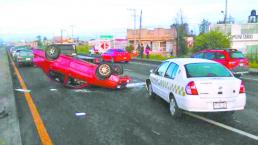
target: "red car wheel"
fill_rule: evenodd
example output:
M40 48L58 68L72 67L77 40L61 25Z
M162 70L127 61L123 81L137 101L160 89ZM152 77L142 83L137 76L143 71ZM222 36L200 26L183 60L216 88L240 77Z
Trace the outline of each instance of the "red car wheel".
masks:
M123 66L118 64L112 64L112 70L113 74L118 75L124 74L123 73Z
M97 78L102 80L105 79L109 78L110 77L112 73L112 69L110 65L106 63L103 63L99 65L98 66L96 70L96 74Z
M60 48L59 48L51 45L47 47L45 51L45 55L48 60L54 60L58 58L61 52Z

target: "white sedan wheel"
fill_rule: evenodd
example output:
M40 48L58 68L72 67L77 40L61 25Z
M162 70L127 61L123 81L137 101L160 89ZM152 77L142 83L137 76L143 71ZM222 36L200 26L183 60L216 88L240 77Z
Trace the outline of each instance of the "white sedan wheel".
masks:
M170 112L172 116L174 116L176 111L176 104L174 100L175 99L171 99L170 104Z
M170 108L170 112L173 118L180 118L182 115L182 110L178 108L176 101L174 98L171 98L170 103L169 107L170 106L169 110Z

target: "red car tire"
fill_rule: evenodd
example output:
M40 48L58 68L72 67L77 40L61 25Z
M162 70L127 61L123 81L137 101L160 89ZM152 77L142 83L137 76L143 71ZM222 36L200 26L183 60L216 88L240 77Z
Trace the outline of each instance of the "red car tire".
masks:
M110 77L112 73L112 67L107 63L101 63L101 65L100 63L96 69L96 75L98 79L102 80L106 79Z
M123 73L123 66L118 64L112 64L112 70L113 74L118 75L124 74Z
M47 47L45 51L45 57L49 60L54 60L58 58L61 52L60 48L59 48L51 45Z

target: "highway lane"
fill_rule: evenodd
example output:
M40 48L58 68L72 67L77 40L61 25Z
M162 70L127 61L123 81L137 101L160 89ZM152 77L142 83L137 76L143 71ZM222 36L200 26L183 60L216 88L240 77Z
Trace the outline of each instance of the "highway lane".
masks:
M81 144L104 145L108 144L117 145L126 145L137 144L141 145L148 144L201 144L211 144L215 145L226 144L258 144L255 140L249 138L221 128L192 117L185 115L181 120L175 120L171 118L168 110L168 104L158 98L154 100L148 98L144 86L137 86L132 88L121 90L112 90L94 87L91 87L80 90L73 90L64 88L59 84L48 79L40 69L31 67L23 67L19 69L27 86L31 91L31 95L37 107L48 132L54 144L59 145L76 145ZM246 110L236 113L232 121L221 121L223 123L253 134L258 135L258 117L257 113L258 96L253 87L257 83L250 80L245 82L248 95ZM23 93L15 91L20 121L23 144L29 145L40 144L31 116L25 101ZM148 76L150 69L155 67L155 65L143 65L130 63L125 66L125 73L133 77L133 83L142 83ZM14 89L20 87L14 75ZM86 116L75 116L76 112L85 112ZM214 116L205 114L200 114L215 120Z

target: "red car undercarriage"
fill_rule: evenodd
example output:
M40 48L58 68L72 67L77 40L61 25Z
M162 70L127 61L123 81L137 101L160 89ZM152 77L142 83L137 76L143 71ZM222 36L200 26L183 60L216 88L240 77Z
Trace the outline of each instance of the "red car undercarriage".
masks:
M49 46L45 51L38 49L33 49L34 57L33 61L36 66L42 69L47 76L52 79L56 81L60 82L66 87L73 88L77 89L86 87L90 85L114 89L121 88L125 88L127 84L130 80L130 77L122 75L124 69L120 65L116 64L104 63L95 64L81 59L77 55L72 56L66 55L61 53L61 49L57 47L53 46Z

